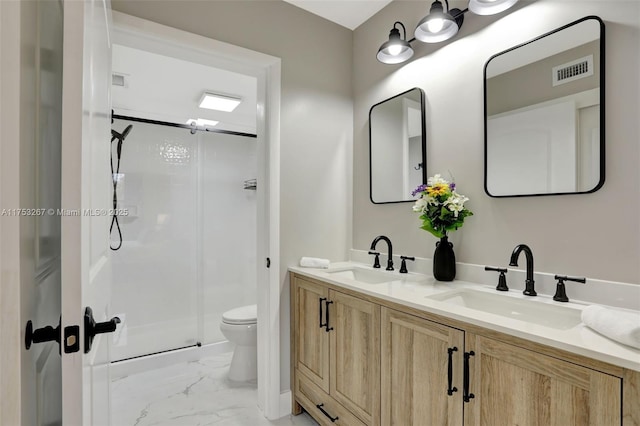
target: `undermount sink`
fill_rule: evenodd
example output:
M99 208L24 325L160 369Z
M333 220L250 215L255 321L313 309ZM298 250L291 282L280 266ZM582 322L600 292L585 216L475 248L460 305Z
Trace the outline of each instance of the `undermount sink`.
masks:
M420 279L412 275L405 274L401 274L397 271L386 271L356 266L349 266L349 267L332 270L327 270L326 273L336 278L341 278L368 284L380 284L398 281L420 281Z
M561 330L566 330L581 324L581 310L570 307L536 301L531 298L523 299L500 294L489 293L470 289L461 289L452 291L427 297L427 298L488 313L502 316L508 318Z

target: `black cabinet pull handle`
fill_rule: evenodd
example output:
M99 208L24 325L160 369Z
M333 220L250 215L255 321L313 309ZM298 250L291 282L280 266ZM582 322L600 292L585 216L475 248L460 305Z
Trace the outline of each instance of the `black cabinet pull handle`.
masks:
M448 354L448 384L447 395L452 396L454 392L458 391L457 387L452 387L453 375L453 363L452 359L453 355L454 352L458 351L458 347L447 348Z
M475 355L474 351L464 352L464 360L463 383L463 401L468 402L476 396L472 393L469 393L470 377L469 365L469 361L470 357Z
M331 330L333 330L333 327L329 327L330 316L330 312L329 305L335 303L332 301L327 301L329 300L325 301L325 331L328 332Z
M339 418L337 415L335 418L331 416L328 412L323 409L324 404L322 402L321 404L317 404L316 407L328 418L329 418L332 423L335 423Z
M328 299L326 298L319 298L319 327L321 328L326 326L327 325L323 323L323 315L322 310L323 312L322 304L323 306L323 301L325 301Z

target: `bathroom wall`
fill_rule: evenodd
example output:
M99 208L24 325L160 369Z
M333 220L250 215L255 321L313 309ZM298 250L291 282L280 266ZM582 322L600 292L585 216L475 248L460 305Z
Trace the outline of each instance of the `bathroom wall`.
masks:
M316 256L339 260L345 259L351 245L351 200L353 113L352 90L352 31L281 1L232 1L112 0L114 10L278 57L282 58L281 131L281 233L280 237L281 287L281 386L283 390L289 389L289 296L287 266L297 263L300 256Z
M381 234L389 236L394 244L394 253L431 258L436 239L420 229L418 215L411 211L411 203L375 205L369 201L368 112L372 104L413 87L421 87L426 93L428 175L440 173L446 177L454 176L460 192L471 198L468 205L475 214L452 237L458 262L506 266L514 246L519 243L529 244L534 253L536 270L640 284L640 229L638 215L640 208L640 186L638 137L640 53L640 3L633 1L610 1L606 2L540 0L531 2L521 1L511 10L500 15L485 17L467 13L462 29L454 39L434 45L415 42L416 53L412 61L403 65L385 65L374 58L378 48L387 38L394 21L402 21L410 33L428 10L428 2L394 1L354 31L354 121L353 248L366 250L374 237ZM599 15L606 23L606 179L604 187L593 194L497 199L488 197L483 191L483 67L488 58L494 54L587 15ZM466 2L453 0L450 7L466 8Z

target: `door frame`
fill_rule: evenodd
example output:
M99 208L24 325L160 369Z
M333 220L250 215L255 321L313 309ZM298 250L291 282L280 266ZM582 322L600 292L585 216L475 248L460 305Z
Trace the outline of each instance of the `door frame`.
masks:
M258 93L257 136L258 152L257 179L262 190L257 193L257 249L258 268L257 279L258 337L258 405L267 419L278 419L291 411L290 392L281 395L280 380L280 217L280 110L281 88L281 59L276 57L215 40L112 10L113 22L113 42L154 53L170 56L256 77ZM271 263L269 268L262 266L268 257Z
M20 304L20 253L21 249L20 234L20 218L16 216L2 216L0 223L0 311L2 315L0 323L0 340L4 349L0 352L0 424L22 424L21 390L21 360L24 343ZM0 209L18 208L20 203L20 92L21 68L20 39L21 3L0 1L0 78Z

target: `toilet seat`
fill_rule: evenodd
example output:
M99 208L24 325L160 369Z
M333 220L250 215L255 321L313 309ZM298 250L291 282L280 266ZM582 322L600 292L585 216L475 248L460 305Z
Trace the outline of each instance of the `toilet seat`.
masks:
M222 317L223 323L235 325L242 325L257 324L257 305L255 304L253 305L249 305L233 309L223 313Z

